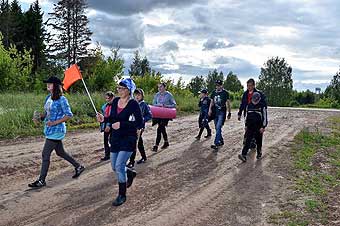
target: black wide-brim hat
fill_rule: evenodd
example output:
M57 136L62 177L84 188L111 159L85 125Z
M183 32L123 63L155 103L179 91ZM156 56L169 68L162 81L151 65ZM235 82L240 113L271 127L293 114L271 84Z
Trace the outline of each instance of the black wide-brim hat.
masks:
M45 83L51 83L55 84L62 85L62 81L57 77L56 76L52 76L50 77L46 80L42 81Z

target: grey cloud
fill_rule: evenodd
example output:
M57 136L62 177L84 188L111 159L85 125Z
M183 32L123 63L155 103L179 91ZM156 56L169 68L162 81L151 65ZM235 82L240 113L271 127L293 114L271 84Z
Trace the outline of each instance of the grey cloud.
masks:
M224 42L214 38L211 38L207 40L203 45L203 50L209 50L218 49L229 48L234 46L234 44L230 43L228 45Z
M102 45L110 48L119 45L121 48L132 49L144 46L144 28L142 20L139 16L123 17L110 17L104 14L101 14L90 19L90 28L93 32L92 40L100 42Z
M179 0L113 0L115 1L109 0L89 0L88 3L90 8L102 11L110 14L129 15L140 13L145 13L149 12L154 9L158 8L181 7L190 5L195 3L206 2L203 0L185 0L187 1Z
M161 45L160 48L164 51L168 52L173 51L178 51L179 49L178 44L174 41L167 41Z

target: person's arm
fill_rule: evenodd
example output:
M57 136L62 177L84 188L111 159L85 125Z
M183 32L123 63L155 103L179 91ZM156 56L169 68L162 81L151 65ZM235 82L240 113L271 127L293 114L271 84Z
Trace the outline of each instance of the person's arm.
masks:
M239 108L238 115L238 120L241 120L242 113L244 110L246 106L245 98L246 92L244 92L242 96L241 101Z
M212 112L212 109L215 104L214 101L214 92L213 92L210 97L210 101L211 99L209 107L208 116L211 116Z
M61 123L68 121L71 117L72 119L73 113L72 114L71 109L67 99L66 98L62 96L61 99L61 107L63 114L64 112L64 117L60 119L53 121L49 121L45 124L48 126L54 126Z
M144 122L147 122L152 119L152 115L149 105L145 103L144 106L145 104L144 115Z
M262 126L260 130L261 134L262 133L264 132L266 127L267 127L268 123L267 112L267 108L265 105L261 107L262 117Z
M228 119L232 118L231 117L231 106L229 93L226 91L226 100L227 98L226 103L228 113L227 118Z
M164 104L164 107L169 108L174 108L176 107L176 103L174 98L172 94L168 92L167 95L168 101L166 101L170 103L168 104Z

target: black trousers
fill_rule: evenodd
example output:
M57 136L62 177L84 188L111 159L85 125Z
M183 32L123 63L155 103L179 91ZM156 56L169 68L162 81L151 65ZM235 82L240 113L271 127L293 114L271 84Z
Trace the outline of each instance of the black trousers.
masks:
M106 133L108 132L104 132L104 148L105 156L110 156L110 149L109 142L111 135L111 130L110 132Z
M50 163L50 157L53 150L55 150L57 155L72 164L75 168L80 166L80 164L73 158L67 153L65 151L63 147L63 144L61 140L56 140L46 139L43 149L42 154L42 162L41 171L39 179L43 181L45 181L45 179L47 175Z
M140 153L142 158L145 160L147 159L145 151L144 144L143 140L142 135L143 132L142 131L138 140L137 147ZM135 162L136 153L136 149L132 154L130 158L130 162L133 163Z
M257 153L261 153L263 137L263 135L264 134L260 133L260 127L247 127L244 135L245 139L244 145L242 151L242 155L247 155L249 149L251 145L253 139L257 140L256 141Z
M198 137L199 135L199 138L202 134L205 128L207 131L207 135L211 135L211 129L209 125L208 119L207 119L208 117L207 116L205 117L201 115L200 114L198 122L200 130L199 131Z
M153 119L153 121L152 125L154 125L158 124L156 140L156 145L158 146L160 144L161 138L163 135L164 142L168 142L168 138L166 130L166 126L168 125L169 119Z

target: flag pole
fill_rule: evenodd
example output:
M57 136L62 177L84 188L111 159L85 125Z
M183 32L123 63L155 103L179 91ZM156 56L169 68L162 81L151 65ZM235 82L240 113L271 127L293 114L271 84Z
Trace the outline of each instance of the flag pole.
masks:
M99 111L97 111L93 101L89 92L86 85L84 80L83 79L82 77L81 79L84 85L86 91L89 97L93 107L96 113L97 116L98 112Z

